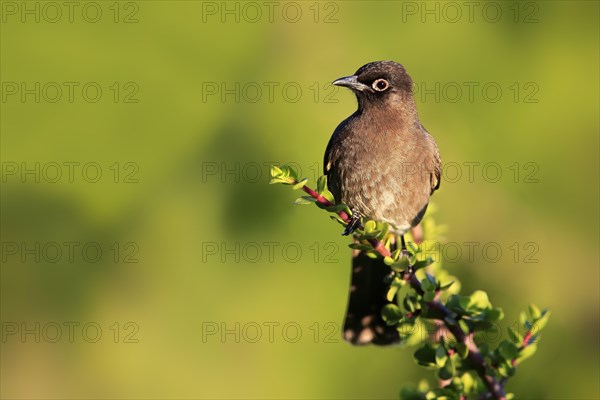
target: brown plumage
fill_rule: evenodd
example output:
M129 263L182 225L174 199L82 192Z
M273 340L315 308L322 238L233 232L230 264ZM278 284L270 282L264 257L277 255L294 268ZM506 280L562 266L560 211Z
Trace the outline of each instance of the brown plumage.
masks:
M328 187L337 201L349 206L355 217L363 216L391 223L396 234L401 235L420 222L427 208L430 195L439 187L441 175L441 162L437 146L433 138L420 123L412 92L412 81L402 65L392 61L380 61L364 65L354 75L336 80L333 84L350 88L356 95L358 102L358 110L339 125L332 136L326 150L324 164L325 173L328 177ZM385 286L381 281L390 269L384 265L368 265L367 260L354 254L352 287L344 333L345 338L355 344L369 343L388 344L397 340L397 334L384 324L379 314L380 309L385 303Z

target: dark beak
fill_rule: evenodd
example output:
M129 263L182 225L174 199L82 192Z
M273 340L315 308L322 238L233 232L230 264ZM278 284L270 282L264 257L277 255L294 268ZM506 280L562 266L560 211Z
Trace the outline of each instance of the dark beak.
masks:
M363 91L370 88L366 85L362 83L357 80L357 76L348 76L346 77L340 78L332 82L333 85L346 87L352 89L352 90Z

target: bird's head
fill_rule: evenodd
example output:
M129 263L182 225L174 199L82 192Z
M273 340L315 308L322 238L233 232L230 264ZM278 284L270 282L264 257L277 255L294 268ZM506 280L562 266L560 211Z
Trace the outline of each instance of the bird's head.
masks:
M355 93L361 106L368 104L389 103L402 102L403 99L412 98L412 80L402 65L393 61L375 61L367 64L358 69L354 75L337 79L331 84L349 88Z

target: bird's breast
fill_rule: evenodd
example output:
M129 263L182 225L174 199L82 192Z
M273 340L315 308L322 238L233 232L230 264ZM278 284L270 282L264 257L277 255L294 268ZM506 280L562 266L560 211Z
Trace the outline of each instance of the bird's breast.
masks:
M374 219L390 222L402 229L407 229L414 218L427 203L429 196L429 182L427 177L419 171L419 166L422 162L422 155L419 151L418 137L397 128L374 123L368 126L359 121L346 125L348 130L341 135L335 150L335 156L331 161L331 172L335 181L335 197L349 206Z

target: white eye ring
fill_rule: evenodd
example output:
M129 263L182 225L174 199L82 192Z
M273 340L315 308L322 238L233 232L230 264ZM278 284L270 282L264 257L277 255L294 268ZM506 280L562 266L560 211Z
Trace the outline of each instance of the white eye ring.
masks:
M384 79L381 78L376 80L372 83L372 88L377 91L381 91L380 92L387 90L389 87L390 86L388 81Z

